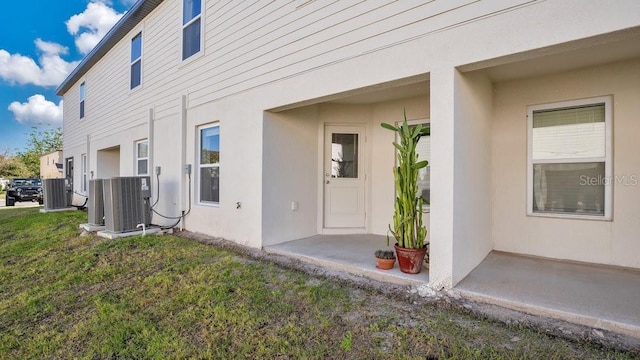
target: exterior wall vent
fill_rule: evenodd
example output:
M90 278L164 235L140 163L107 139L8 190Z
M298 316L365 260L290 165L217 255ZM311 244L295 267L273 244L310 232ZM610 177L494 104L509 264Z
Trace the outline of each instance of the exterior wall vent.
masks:
M70 206L69 195L70 192L68 180L63 178L56 178L52 179L42 179L44 209L47 210L63 209Z
M138 230L137 225L142 224L149 225L151 216L150 211L149 199L151 194L150 187L150 176L142 176L140 177L116 177L103 180L104 211L105 225L106 230L118 233Z
M102 226L105 224L104 217L104 208L103 185L103 180L101 179L89 180L88 217L88 221L90 225L98 226Z

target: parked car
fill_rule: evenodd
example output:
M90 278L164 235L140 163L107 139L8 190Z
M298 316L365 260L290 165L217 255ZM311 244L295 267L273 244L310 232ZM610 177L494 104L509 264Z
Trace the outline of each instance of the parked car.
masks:
M43 203L43 193L41 180L36 178L20 178L16 179L13 179L9 185L6 195L6 206L14 206L15 202L32 201L38 201L39 205Z

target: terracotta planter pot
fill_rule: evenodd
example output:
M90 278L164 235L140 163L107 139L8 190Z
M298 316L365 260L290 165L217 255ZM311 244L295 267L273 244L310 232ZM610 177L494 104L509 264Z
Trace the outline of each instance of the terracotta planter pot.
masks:
M386 259L376 258L376 267L380 269L387 270L388 270L393 268L395 263L395 259Z
M394 245L399 265L402 272L411 274L415 274L420 273L424 259L426 254L427 249L426 245L423 249L413 249L403 248L396 245Z

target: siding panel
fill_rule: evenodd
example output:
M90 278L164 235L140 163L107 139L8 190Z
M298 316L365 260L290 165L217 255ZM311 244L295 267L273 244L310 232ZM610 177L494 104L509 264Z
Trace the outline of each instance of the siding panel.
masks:
M474 0L431 1L423 0L381 1L348 0L336 1L314 1L296 8L297 1L207 1L203 6L204 33L204 47L202 56L181 62L181 0L165 0L134 30L117 45L87 73L87 118L81 121L77 119L77 83L65 96L65 145L74 146L85 142L87 132L96 138L111 136L144 123L148 120L148 108L154 108L156 119L180 119L180 96L187 94L191 107L357 57L407 41L439 32L530 2L525 0L507 0L486 2ZM141 87L133 91L129 90L129 52L130 40L141 28L143 32L143 82Z

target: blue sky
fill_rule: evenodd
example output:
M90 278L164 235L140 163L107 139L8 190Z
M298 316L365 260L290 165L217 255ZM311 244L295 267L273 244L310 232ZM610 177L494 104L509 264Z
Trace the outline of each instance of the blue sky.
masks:
M62 99L55 95L55 89L75 66L95 45L136 0L46 0L14 1L0 1L0 84L0 154L7 150L15 154L28 146L28 135L34 126L45 131L62 125Z

